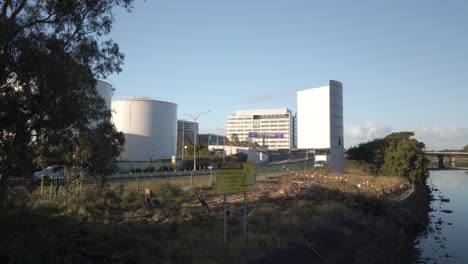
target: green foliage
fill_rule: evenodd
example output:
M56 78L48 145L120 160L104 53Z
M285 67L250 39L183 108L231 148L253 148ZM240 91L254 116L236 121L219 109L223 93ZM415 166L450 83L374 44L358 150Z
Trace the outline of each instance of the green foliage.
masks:
M83 128L73 136L72 141L67 147L70 151L63 150L59 153L69 153L68 159L64 161L68 164L77 164L91 172L103 174L110 174L113 170L112 162L119 156L125 143L125 138L123 132L118 132L113 124L108 120L106 120L97 124L95 127L89 128Z
M404 177L415 183L424 183L427 178L427 168L429 161L426 157L424 151L425 147L423 143L411 138L415 134L411 132L403 132L399 133L395 133L391 134L385 138L388 145L385 151L384 163L380 170L381 174L389 176L395 175Z
M346 153L349 159L363 162L374 165L373 171L378 172L383 164L384 160L384 153L386 146L386 141L383 139L377 139L366 143L362 143L357 146L349 148Z
M427 168L429 161L426 157L424 151L425 145L413 138L414 132L400 132L398 133L393 133L382 139L377 139L367 143L362 143L355 147L350 148L346 152L348 159L371 165L374 173L378 173L382 175L405 177L412 182L417 183L422 183L426 181L427 175Z
M121 6L130 10L133 0L71 1L0 1L0 173L1 177L0 186L8 177L17 176L30 177L33 169L58 163L73 156L74 136L97 121L109 118L111 114L105 107L103 99L98 96L95 87L97 78L103 78L111 73L120 72L124 57L116 43L109 39L101 40L103 36L109 34L114 20L113 7ZM97 157L101 161L107 158ZM101 156L110 154L104 152Z
M158 171L160 172L169 171L174 171L173 167L165 166L161 166Z
M248 157L248 155L244 153L238 153L234 154L235 158L236 156L237 162L246 162Z
M33 202L33 198L30 192L24 187L18 187L16 188L9 188L5 191L0 193L1 197L0 198L1 203L0 204L0 211L2 214L6 214L21 211L31 206Z
M464 148L463 146L462 152L468 152L468 146L467 144Z

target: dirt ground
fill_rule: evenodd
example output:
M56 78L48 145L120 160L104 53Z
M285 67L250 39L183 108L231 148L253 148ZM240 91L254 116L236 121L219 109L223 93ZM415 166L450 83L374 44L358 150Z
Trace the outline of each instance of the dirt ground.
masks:
M398 178L379 177L353 174L335 175L324 172L289 172L285 175L257 183L255 192L249 193L248 198L249 204L248 209L252 210L260 203L281 209L290 206L292 201L300 199L319 203L332 200L343 202L346 206L355 209L359 216L335 218L326 223L296 230L292 236L287 239L285 248L270 251L252 252L242 259L242 263L411 263L417 260L418 255L414 245L414 238L427 227L430 198L430 191L427 186L414 186ZM222 195L205 194L205 199L209 205L220 210L223 200ZM235 211L241 213L243 195L236 194L228 196L228 200L231 205L230 210L234 212L232 204L237 205ZM359 195L363 195L371 201L364 203L356 202ZM381 206L380 201L384 201L386 206Z
M348 217L339 218L327 223L297 231L295 235L288 239L286 248L269 252L257 252L245 259L245 263L412 263L418 259L418 253L414 246L414 241L418 234L422 232L428 223L428 215L431 196L429 188L421 185L415 186L401 182L383 183L374 177L350 175L336 176L319 176L318 180L314 180L309 176L308 178L295 176L278 182L265 182L258 185L260 192L252 195L253 199L262 199L266 193L271 193L272 199L280 197L284 200L303 198L319 201L326 199L330 199L330 195L337 195L349 206L353 206L352 195L364 193L372 197L389 201L389 206L381 213L364 212L357 218Z

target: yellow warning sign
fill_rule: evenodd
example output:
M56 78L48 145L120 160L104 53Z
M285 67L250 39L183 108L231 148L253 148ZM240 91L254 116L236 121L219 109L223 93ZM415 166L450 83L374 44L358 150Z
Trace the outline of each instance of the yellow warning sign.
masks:
M251 163L219 163L217 167L216 180L216 192L220 194L224 194L244 192L255 191L255 164Z

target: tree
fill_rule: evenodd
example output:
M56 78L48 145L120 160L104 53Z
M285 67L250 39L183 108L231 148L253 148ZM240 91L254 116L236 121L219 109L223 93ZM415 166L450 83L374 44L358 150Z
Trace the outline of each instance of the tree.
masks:
M95 0L79 1L45 0L30 1L26 0L6 0L0 2L0 165L1 185L9 176L29 176L34 168L42 166L61 156L69 155L77 148L70 148L74 145L77 134L85 133L81 137L87 138L86 132L90 124L100 121L107 122L110 112L104 106L103 100L97 96L95 88L97 78L102 78L114 72L120 72L124 57L116 43L109 39L101 39L111 31L113 19L113 8L117 6L123 7L130 11L133 0ZM109 137L109 123L95 127ZM117 143L116 148L122 142L118 134L108 138L118 139L112 142ZM67 153L60 153L65 150L72 151Z
M427 166L429 162L424 152L425 146L423 143L411 138L415 134L412 132L402 132L398 133L393 133L387 136L385 140L388 144L385 150L383 165L380 170L381 174L393 176L401 176L407 178L412 182L417 183L424 183L427 178Z
M362 143L355 147L349 148L346 153L349 160L357 160L372 165L374 172L378 173L382 175L399 176L407 178L412 182L419 183L425 182L427 175L427 166L429 162L424 153L425 145L413 138L414 132L398 132L389 135L382 139L377 139L366 143Z
M232 146L239 146L239 138L237 134L233 133L231 136L231 140L230 142Z
M466 147L463 147L462 151L464 152L468 152L468 145L464 146Z
M386 146L386 141L383 139L376 139L366 143L362 143L357 146L349 148L346 152L349 160L355 160L367 163L373 165L373 171L378 172L383 164L384 160L384 153Z
M102 174L107 174L111 172L111 162L115 160L115 158L119 156L125 143L125 138L123 133L117 131L113 125L109 122L103 122L92 128L85 128L79 133L75 134L74 142L71 146L76 148L73 150L65 152L73 154L68 157L68 163L78 164L92 172Z

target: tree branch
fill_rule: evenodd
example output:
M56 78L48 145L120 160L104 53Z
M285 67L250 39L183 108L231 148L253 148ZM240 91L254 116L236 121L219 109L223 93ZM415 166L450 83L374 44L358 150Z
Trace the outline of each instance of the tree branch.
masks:
M26 4L27 0L23 0L16 8L16 10L14 10L10 18L11 21L13 21L16 17L24 8Z
M6 17L7 13L8 6L11 4L11 0L6 0L3 5L2 8L2 10L0 14L0 17Z

